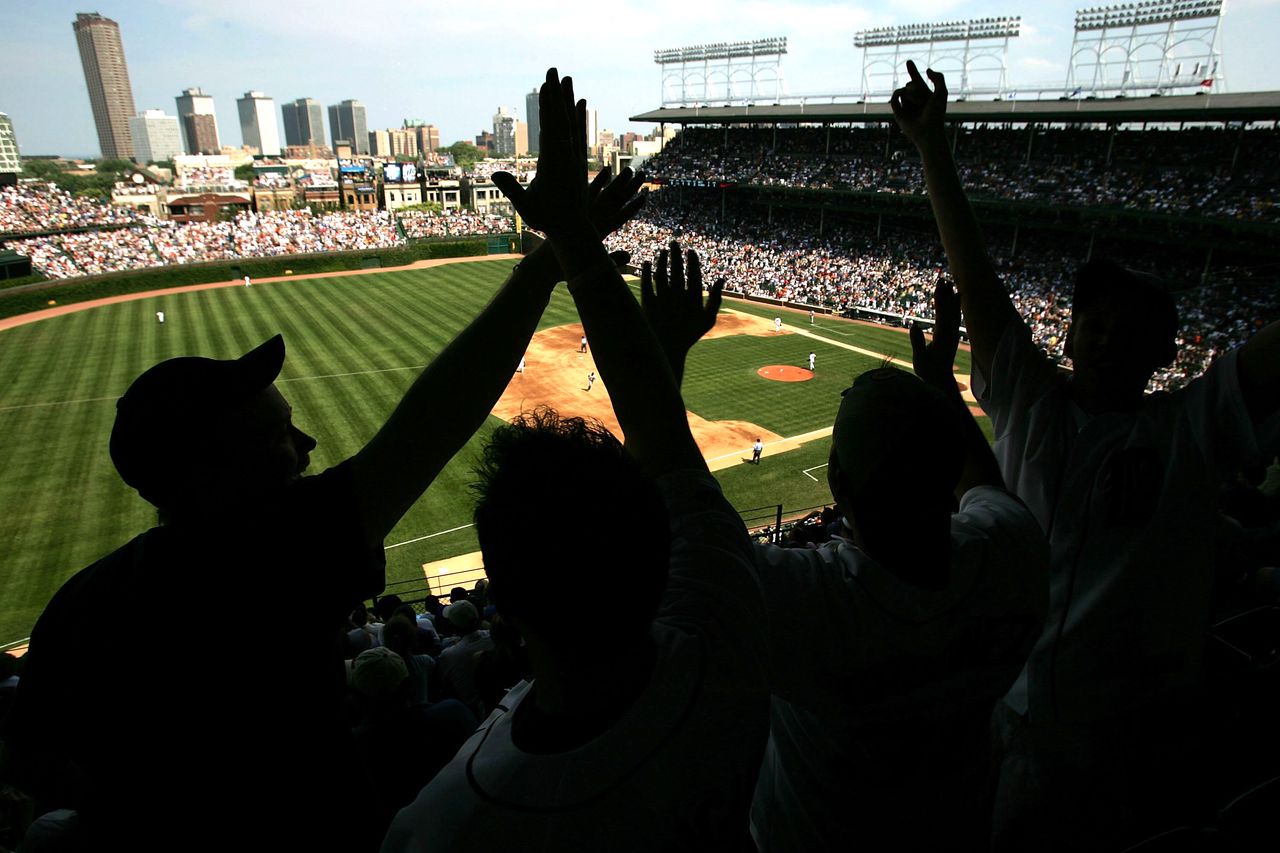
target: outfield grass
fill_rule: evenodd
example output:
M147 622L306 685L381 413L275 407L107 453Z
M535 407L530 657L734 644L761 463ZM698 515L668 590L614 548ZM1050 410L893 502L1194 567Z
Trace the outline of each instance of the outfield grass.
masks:
M80 312L0 332L0 520L0 601L0 643L26 636L42 608L66 577L154 524L154 511L118 479L106 450L116 399L139 373L162 359L188 354L233 358L279 331L285 335L289 353L278 386L294 406L296 423L319 440L311 469L317 472L351 455L371 437L424 364L473 317L510 270L510 260L368 275L292 281L159 296ZM719 338L700 343L690 355L684 386L688 407L706 418L749 420L785 437L831 425L842 387L878 360L800 335ZM470 467L497 420L492 417L387 538L389 581L421 577L421 563L476 549L469 500ZM785 454L766 454L761 466L738 466L719 473L727 494L740 510L782 502L791 508L817 505L827 497L824 468L812 472L817 483L799 472L827 461L825 439ZM812 331L878 352L909 355L906 335L820 317ZM810 348L817 352L817 376L808 383L775 383L757 377L755 369L767 363L804 364ZM572 301L560 289L542 319L542 328L576 321ZM732 307L772 318L770 307L733 302ZM306 581L301 577L279 579L281 591ZM808 325L803 315L787 315L787 322ZM154 320L158 309L167 313L164 327Z

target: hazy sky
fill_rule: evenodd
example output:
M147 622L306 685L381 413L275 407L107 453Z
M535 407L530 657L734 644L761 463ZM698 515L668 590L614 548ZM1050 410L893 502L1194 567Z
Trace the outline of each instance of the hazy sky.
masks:
M1010 82L1020 88L1065 82L1074 12L1088 3L1037 0L1033 3L903 0L856 3L741 0L616 0L592 3L493 0L452 4L397 0L106 0L100 5L51 0L0 0L0 109L12 117L23 153L97 156L99 150L71 23L77 11L96 11L119 22L137 109L160 108L172 115L181 89L198 85L215 98L223 144L241 144L235 99L250 89L262 90L279 104L308 95L327 105L351 97L367 105L370 129L399 126L406 116L437 124L445 144L488 130L498 105L514 107L523 120L525 96L552 63L579 81L577 92L599 111L601 129L648 131L651 126L630 124L626 118L661 104L661 77L652 50L715 41L787 35L790 49L782 64L789 91L801 93L854 89L860 85L861 53L851 45L855 30L889 24L1023 14L1023 35L1011 42ZM1229 0L1223 26L1224 68L1229 91L1280 90L1280 0Z

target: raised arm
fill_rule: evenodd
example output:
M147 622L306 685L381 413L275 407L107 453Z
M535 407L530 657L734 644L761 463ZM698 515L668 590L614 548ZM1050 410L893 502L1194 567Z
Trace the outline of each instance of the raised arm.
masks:
M926 345L923 332L919 326L913 326L910 331L913 354L913 367L917 375L928 384L942 391L959 411L966 452L964 469L954 492L958 502L967 491L977 486L988 485L1004 488L1004 481L995 458L980 428L962 397L954 376L954 360L958 348L961 311L960 303L949 282L940 277L936 283L934 296L936 321L932 340Z
M352 460L365 528L371 542L381 541L445 466L481 426L506 387L527 347L556 283L564 278L556 254L544 245L519 262L493 300L420 374L379 432ZM611 180L607 169L588 187L582 174L577 189L587 209L588 227L604 236L636 213L644 200L635 194L640 181L628 170ZM625 259L605 255L606 264Z
M935 86L931 92L912 61L907 61L910 82L893 94L890 103L900 128L916 146L922 158L928 194L952 274L958 289L975 362L984 376L990 376L991 362L1009 320L1016 316L1016 311L992 264L975 216L964 193L946 138L944 125L947 91L944 75L929 68L926 72Z
M540 151L537 176L527 190L507 183L498 185L529 224L545 233L557 257L593 348L593 353L627 442L627 448L653 477L678 469L705 469L705 463L689 431L684 405L658 343L586 215L586 199L582 191L586 166L585 101L574 100L571 78L560 79L552 68L540 93ZM683 275L683 266L673 259L673 274Z

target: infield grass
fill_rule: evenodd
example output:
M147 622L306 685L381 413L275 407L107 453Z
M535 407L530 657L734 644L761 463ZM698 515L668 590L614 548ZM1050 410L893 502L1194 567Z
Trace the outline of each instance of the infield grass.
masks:
M69 576L154 524L155 512L117 477L106 450L116 399L139 373L160 360L181 355L233 358L280 331L289 348L279 387L295 408L295 422L318 439L311 471L320 471L352 455L371 437L422 368L484 305L512 267L507 260L364 275L290 281L158 296L83 311L0 332L0 643L25 637L49 598ZM727 337L701 342L689 356L684 389L687 407L706 418L750 421L785 437L831 425L842 390L856 373L876 365L878 359L801 335ZM421 577L421 563L475 550L469 490L471 465L498 420L491 417L387 538L388 581ZM780 503L800 509L828 500L824 469L800 472L826 462L829 442L823 438L785 454L766 454L760 466L740 465L717 473L732 503L742 510ZM803 314L784 314L785 323L876 352L910 358L905 334L821 317L812 328ZM756 368L770 363L804 365L809 350L817 351L816 379L803 383L776 383L758 377ZM551 301L539 328L577 321L572 303L561 287ZM772 319L775 309L734 301L725 306ZM280 593L307 581L300 577L279 579ZM166 324L157 323L156 311L166 312ZM440 417L448 417L448 401L442 401ZM967 354L961 353L961 370L968 370Z

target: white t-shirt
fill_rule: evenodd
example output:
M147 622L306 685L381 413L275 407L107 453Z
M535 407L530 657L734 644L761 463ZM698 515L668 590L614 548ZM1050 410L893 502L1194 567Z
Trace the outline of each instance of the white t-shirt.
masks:
M756 545L756 570L767 601L773 698L769 744L752 808L752 833L761 851L846 849L873 840L892 810L906 811L921 821L942 820L937 810L982 794L989 761L984 736L991 709L1014 680L1040 631L1047 602L1048 548L1035 519L1020 501L1002 489L984 486L968 490L951 522L951 564L948 586L936 590L906 582L842 538L815 550ZM893 836L906 841L921 827L901 826Z
M1204 375L1176 393L1149 395L1138 412L1090 416L1072 402L1068 381L1033 343L1027 325L1016 319L1006 328L986 378L974 365L974 390L993 422L996 441L993 447L1007 483L1026 503L1048 535L1051 550L1050 605L1043 634L1006 701L1013 710L1039 720L1087 724L1150 702L1170 690L1195 686L1202 678L1202 634L1209 616L1214 529L1220 481L1280 443L1280 414L1255 428L1239 389L1235 350L1215 361Z
M658 658L647 688L614 726L594 740L570 752L548 755L523 754L512 742L511 727L515 710L531 691L528 681L516 686L443 771L393 820L383 851L603 850L620 851L743 849L750 799L767 732L768 695L764 669L764 606L750 569L751 551L742 522L706 472L671 474L660 482L672 521L672 550L668 588L652 631Z
M479 713L482 708L475 679L477 662L476 654L493 649L494 645L488 630L477 630L459 638L441 652L438 658L440 674L452 690L455 697Z

